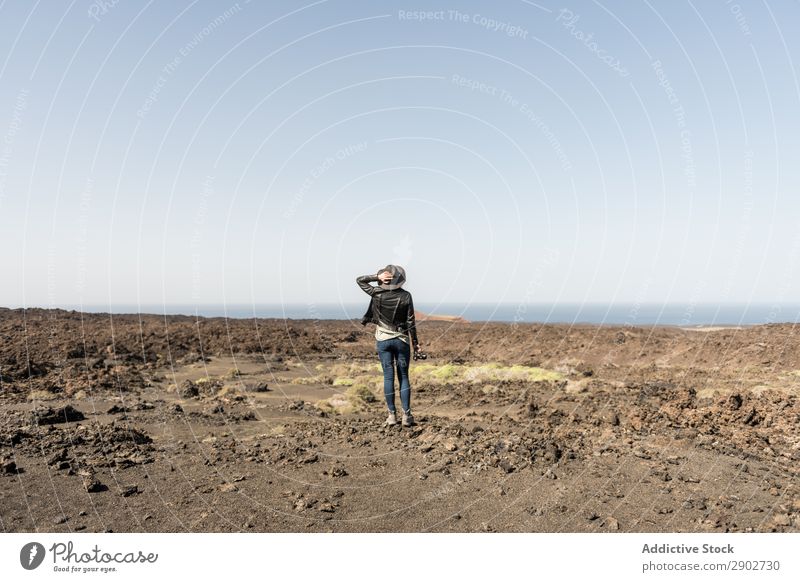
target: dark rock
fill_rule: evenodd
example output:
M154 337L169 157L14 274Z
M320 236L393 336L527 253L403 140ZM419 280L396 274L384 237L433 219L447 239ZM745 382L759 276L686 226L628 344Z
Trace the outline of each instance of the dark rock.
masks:
M550 463L555 463L560 459L562 455L562 451L560 447L554 442L551 441L545 444L543 456L544 460Z
M5 474L17 474L21 472L14 461L9 459L5 459L0 462L0 471Z
M190 380L186 379L179 386L178 391L178 395L184 398L195 398L199 396L199 390L196 384Z
M70 405L65 405L64 407L58 408L51 408L51 407L36 409L31 412L31 421L33 425L48 425L86 420L84 414Z
M68 452L66 448L64 448L59 451L55 453L49 458L47 464L53 466L60 465L60 463L66 461L68 458Z
M122 497L127 497L140 493L140 492L137 485L132 485L130 486L124 487L121 492Z
M87 493L93 493L100 492L108 490L108 487L100 482L95 476L91 475L83 477L83 486Z
M762 420L755 408L751 408L751 409L747 414L743 420L743 424L754 426L758 425Z
M612 410L605 409L601 414L601 418L604 422L613 426L618 426L620 423L618 414Z
M269 387L267 382L249 382L244 384L243 388L245 392L263 393L270 391Z

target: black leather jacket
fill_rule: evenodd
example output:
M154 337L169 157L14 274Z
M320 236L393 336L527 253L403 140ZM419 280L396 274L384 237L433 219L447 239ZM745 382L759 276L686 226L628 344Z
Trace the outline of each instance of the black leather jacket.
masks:
M381 324L382 326L392 330L406 332L410 335L413 346L417 346L418 342L412 294L404 289L386 290L378 286L374 286L369 283L379 281L378 275L365 275L357 278L356 282L362 290L372 297L368 308L361 321L362 325L369 323Z

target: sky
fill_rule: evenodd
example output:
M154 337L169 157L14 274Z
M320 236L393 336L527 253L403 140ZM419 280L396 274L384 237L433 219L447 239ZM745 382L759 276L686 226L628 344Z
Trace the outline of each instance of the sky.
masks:
M800 40L790 26L800 18L798 2L668 1L614 2L380 2L329 0L300 2L5 0L0 9L0 306L341 303L364 300L354 279L391 263L404 266L415 301L429 303L620 302L795 302L800 292L800 137L798 133Z

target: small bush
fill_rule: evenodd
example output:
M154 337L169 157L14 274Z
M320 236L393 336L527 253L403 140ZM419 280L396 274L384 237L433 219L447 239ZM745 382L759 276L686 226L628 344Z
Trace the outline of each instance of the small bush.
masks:
M440 380L447 380L455 378L459 375L459 370L457 366L452 364L447 364L436 368L432 371L432 375L436 378Z
M319 376L305 376L303 377L299 377L292 380L290 384L299 385L303 385L324 384L327 382Z
M360 400L366 403L373 403L377 400L375 396L371 390L367 386L361 385L355 385L348 389L346 393L349 398L354 399Z
M561 379L562 375L557 372L540 368L519 365L507 366L493 362L479 365L463 365L449 364L438 366L431 364L414 365L411 369L411 381L420 381L434 384L457 383L476 384L493 383L507 381L542 382Z
M32 390L28 395L28 400L33 401L39 400L42 401L46 401L58 399L62 397L62 395L58 393L51 392L46 390Z

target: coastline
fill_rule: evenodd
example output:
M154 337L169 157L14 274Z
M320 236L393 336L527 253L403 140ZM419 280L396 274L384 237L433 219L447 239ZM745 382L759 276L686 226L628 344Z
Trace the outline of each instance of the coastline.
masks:
M779 318L775 315L776 307L767 304L755 306L761 309L762 317L717 319L713 318L679 318L669 314L662 318L648 317L602 317L597 313L610 310L607 305L593 306L597 311L586 317L536 317L523 309L511 316L491 318L468 317L468 310L432 313L418 308L418 321L478 324L581 326L642 328L665 327L709 331L769 325L797 325L800 321L800 306L788 305L776 310L799 315L792 317ZM105 306L50 306L10 307L0 306L0 311L53 312L120 317L136 316L145 317L188 317L198 319L252 320L309 322L320 321L359 321L364 307L361 303L335 307L340 315L331 317L331 306L322 310L314 305L287 305L282 311L276 306L244 307L236 304L228 307L208 306L198 306L194 308L183 306L160 306L146 305L139 307L125 305L109 308ZM707 309L743 310L754 306L731 304L719 306L707 305ZM575 308L571 306L556 306L552 311ZM624 305L613 309L622 310L628 308ZM676 310L681 305L672 305L671 309ZM507 315L509 306L503 306Z

